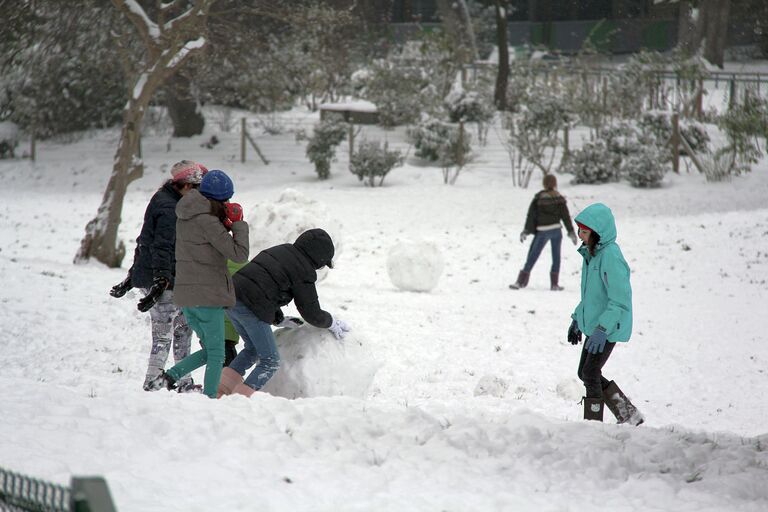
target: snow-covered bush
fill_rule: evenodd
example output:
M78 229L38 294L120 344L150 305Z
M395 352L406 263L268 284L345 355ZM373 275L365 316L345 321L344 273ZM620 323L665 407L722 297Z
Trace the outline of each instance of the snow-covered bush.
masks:
M542 91L541 93L528 95L520 107L520 114L513 114L509 134L509 143L519 154L523 159L518 167L518 184L526 188L535 168L540 169L545 175L551 171L559 144L559 132L571 124L572 119L564 99L552 93Z
M308 138L308 143L306 149L306 154L309 159L315 166L316 173L320 179L326 179L330 177L330 165L334 158L337 146L343 141L346 136L347 131L346 124L340 116L332 115L316 124L315 124L312 136ZM304 139L304 133L299 133L296 137L299 142Z
M573 183L578 184L591 184L606 183L618 180L619 171L615 156L609 149L605 141L598 139L594 141L585 143L580 150L573 151L563 167L564 172L570 173L574 175Z
M466 132L462 122L457 126L432 118L427 118L416 126L409 128L406 132L409 140L416 149L416 156L439 164L443 170L444 184L455 184L461 170L468 160L471 149L471 135Z
M466 122L476 123L478 128L478 141L481 145L485 144L486 136L488 127L494 116L496 110L491 97L476 90L462 90L453 90L446 98L445 102L450 121L456 123L461 121Z
M443 270L444 263L442 253L434 242L422 240L405 240L396 244L390 249L387 259L387 272L394 286L402 290L422 292L429 292L437 286Z
M652 133L644 130L634 122L621 121L605 127L599 133L596 141L586 143L581 150L574 152L564 167L566 171L574 174L574 183L605 183L615 181L626 177L632 186L648 188L658 187L666 172L671 158L665 142L659 142Z
M471 147L471 138L469 134L461 135L458 125L447 123L438 119L429 117L423 120L415 126L408 128L406 132L408 139L414 146L416 156L429 161L442 164L455 162L461 157L469 154Z
M379 113L379 121L382 126L389 127L416 122L428 103L426 91L430 82L419 67L402 65L390 60L377 60L371 66L354 74L353 86L359 96L370 101L376 105Z
M639 120L639 125L642 130L649 132L654 135L659 144L666 144L670 139L672 135L672 113L667 111L647 111L642 114ZM679 128L681 136L683 136L694 151L699 152L707 151L709 147L710 139L706 129L703 124L691 119L679 119Z
M350 171L368 186L381 186L387 174L396 166L402 165L404 158L400 151L390 151L386 142L383 147L379 141L370 141L363 139L350 159ZM377 183L375 178L379 178Z
M620 171L621 175L626 177L632 186L642 188L654 188L659 187L664 176L667 170L666 164L669 160L668 153L665 148L651 144L640 146L637 150L623 159Z

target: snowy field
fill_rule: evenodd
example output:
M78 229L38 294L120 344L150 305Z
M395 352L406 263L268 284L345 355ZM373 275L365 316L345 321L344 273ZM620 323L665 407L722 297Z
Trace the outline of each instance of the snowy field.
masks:
M205 135L188 140L144 138L145 176L129 187L119 233L129 252L121 270L97 264L72 265L87 222L94 216L110 173L118 131L96 131L75 142L42 142L36 160L0 161L0 326L0 467L67 485L72 475L104 475L120 512L183 511L641 511L768 511L768 356L765 315L768 304L768 161L730 183L708 184L696 171L667 175L662 190L637 190L626 184L573 186L560 175L560 191L567 196L573 217L591 202L606 202L617 217L618 241L632 269L635 326L632 340L616 348L603 373L621 386L647 418L642 427L617 426L606 412L606 424L584 423L579 402L583 388L575 375L580 349L565 342L570 313L577 303L581 258L565 238L559 292L548 291L549 252L542 254L526 290L509 290L529 248L517 239L540 175L526 191L512 187L507 156L494 134L453 186L442 185L441 170L410 160L386 179L384 188L366 188L347 170L346 143L342 144L329 181L318 181L292 133L255 137L271 165L265 166L251 153L248 163L239 163L238 135L221 133L211 114ZM319 396L292 400L264 393L212 401L203 396L141 391L150 343L149 316L136 311L137 292L117 301L108 295L109 287L125 278L148 199L169 174L170 165L184 157L227 171L236 182L234 201L241 202L254 233L270 209L301 217L316 215L341 244L336 266L318 286L322 307L346 320L354 330L341 345L309 331L306 339L323 341L306 349L315 372L306 379ZM445 264L438 286L426 293L400 291L386 274L389 249L405 240L434 242ZM367 131L402 148L403 131ZM316 117L297 113L285 126L310 125ZM212 149L200 147L214 132L223 141ZM294 207L276 204L287 188ZM360 378L362 367L377 369L371 381Z

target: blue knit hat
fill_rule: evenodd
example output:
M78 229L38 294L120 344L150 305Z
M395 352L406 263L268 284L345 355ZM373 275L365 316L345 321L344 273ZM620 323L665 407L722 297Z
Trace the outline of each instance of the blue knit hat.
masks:
M222 170L210 170L203 176L199 190L202 195L210 199L221 201L227 201L233 196L234 192L233 182Z

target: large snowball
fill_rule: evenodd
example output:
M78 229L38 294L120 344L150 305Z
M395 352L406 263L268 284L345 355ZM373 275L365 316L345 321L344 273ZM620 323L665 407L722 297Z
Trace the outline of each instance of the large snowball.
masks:
M367 345L367 341L358 333L350 331L343 340L338 340L326 329L320 329L305 325L296 329L280 329L276 331L277 346L281 359L280 368L262 389L267 393L291 399L324 396L348 396L356 398L366 398L376 372L380 366L374 359Z
M417 241L409 240L400 242L391 248L387 260L387 268L388 274L394 286L403 290L424 292L431 291L437 285L443 270L443 256L436 244L432 242L421 240Z
M293 243L300 234L309 229L316 228L323 228L330 236L333 241L335 250L334 260L341 254L342 244L340 223L331 218L324 204L309 197L294 189L288 188L283 191L277 201L273 203L266 202L251 206L247 211L247 218L250 228L250 253L252 257L262 250L282 243ZM318 274L318 280L322 280L326 275L326 269L322 269Z

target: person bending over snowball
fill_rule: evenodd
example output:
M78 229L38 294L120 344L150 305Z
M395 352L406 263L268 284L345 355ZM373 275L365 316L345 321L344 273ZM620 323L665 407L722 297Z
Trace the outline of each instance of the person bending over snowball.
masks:
M573 312L567 338L571 344L576 345L582 339L582 332L590 333L585 340L578 367L578 375L584 384L587 395L583 398L584 410L584 419L602 421L604 403L611 410L619 423L641 424L645 419L613 381L606 380L601 371L617 342L628 342L632 331L632 294L630 282L630 270L616 241L617 230L612 212L605 204L595 203L581 211L575 219L578 228L578 235L583 243L578 249L583 258L581 282L581 300Z
M280 308L293 300L302 318L312 326L329 329L339 340L351 329L346 323L320 308L315 284L317 277L316 270L326 266L333 269L334 245L328 233L317 228L303 232L294 243L282 244L263 250L233 276L237 303L227 313L232 323L244 341L244 347L231 364L223 370L218 396L234 394L250 396L265 385L278 369L280 360L271 326L294 328L304 323L298 318L284 316ZM243 375L253 364L257 364L245 380Z
M205 365L204 385L203 392L211 398L216 398L225 356L224 308L235 304L234 286L226 264L228 259L238 263L247 261L249 253L249 229L239 204L228 202L234 192L233 182L222 170L211 170L203 176L199 189L190 190L177 204L176 249L176 277L174 302L181 307L190 326L197 334L203 348L185 358L167 371L163 372L150 383L150 390L165 388L174 389L179 378Z

